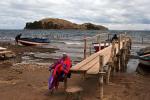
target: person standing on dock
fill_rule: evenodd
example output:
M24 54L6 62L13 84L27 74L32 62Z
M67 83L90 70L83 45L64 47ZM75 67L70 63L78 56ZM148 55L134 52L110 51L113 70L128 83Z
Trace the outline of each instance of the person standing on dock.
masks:
M115 40L116 42L118 39L117 34L114 34L112 38L111 42Z

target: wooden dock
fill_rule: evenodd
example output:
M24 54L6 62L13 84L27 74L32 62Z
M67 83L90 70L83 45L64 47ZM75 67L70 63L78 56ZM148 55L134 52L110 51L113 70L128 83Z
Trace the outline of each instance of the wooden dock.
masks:
M86 43L88 39L92 39L93 37L89 38L85 38L84 41L85 41L84 48L85 46L84 53L84 60L72 67L71 70L72 73L83 74L84 78L86 74L94 75L98 75L99 77L99 81L98 81L100 85L99 84L100 96L100 100L104 99L103 98L103 87L104 75L106 79L105 79L107 84L109 84L109 81L111 73L116 73L114 72L120 71L122 72L126 70L128 60L129 60L131 45L131 41L130 37L129 37L125 34L120 34L119 37L119 39L110 43L109 41L109 46L105 47L104 49L100 49L101 47L98 48L101 50L97 52L92 54L87 57L86 54L86 47L87 43ZM101 34L99 35L94 36L94 39L96 37L99 44L100 47L101 42ZM104 66L105 68L107 65L107 69L104 70ZM65 83L66 88L67 87L67 83ZM106 41L105 43L107 43ZM66 80L65 82L67 82Z

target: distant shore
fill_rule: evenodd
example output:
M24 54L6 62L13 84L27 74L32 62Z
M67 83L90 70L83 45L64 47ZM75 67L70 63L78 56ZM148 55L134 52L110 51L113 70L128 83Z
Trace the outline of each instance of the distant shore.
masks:
M108 28L104 26L100 25L97 25L90 23L79 24L73 23L67 20L56 18L47 18L37 21L31 22L27 22L25 28L26 29L76 29L80 30L78 29L83 30L108 30Z

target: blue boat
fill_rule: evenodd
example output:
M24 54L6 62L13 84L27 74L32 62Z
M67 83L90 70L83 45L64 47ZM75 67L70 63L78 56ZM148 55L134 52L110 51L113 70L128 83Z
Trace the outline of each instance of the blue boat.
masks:
M19 40L18 38L18 43L19 43L26 46L34 46L41 45L45 45L49 43L50 43L48 39L34 38L20 38Z
M44 45L51 43L50 42L48 38L21 38L21 37L20 33L17 37L16 35L15 41L16 39L16 42L26 46L31 46Z

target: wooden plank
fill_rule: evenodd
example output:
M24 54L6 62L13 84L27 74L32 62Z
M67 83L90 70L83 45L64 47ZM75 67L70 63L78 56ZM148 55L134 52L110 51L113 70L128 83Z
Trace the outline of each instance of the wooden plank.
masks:
M111 56L111 48L110 47L102 50L105 52L103 52L99 55L103 55L104 59L103 65L104 64L105 66L108 62ZM95 65L88 70L87 71L86 73L89 74L98 74L99 70L99 68L102 66L98 64L100 63L98 61Z
M98 60L99 60L97 56L96 58L91 61L91 62L87 64L83 67L82 67L78 70L81 70L85 71L89 69L95 65L97 62L98 64Z
M6 50L6 48L0 47L0 51L5 50Z
M73 70L71 71L76 70L78 70L85 66L87 64L89 64L93 59L94 61L95 56L96 58L95 54L94 54L90 56L84 60L74 66L69 70Z
M98 74L99 72L99 67L100 67L99 63L97 63L85 73L90 74Z
M93 54L84 60L72 67L71 70L80 70L82 68L80 67L84 67L86 64L91 63L91 61L101 54L106 53L110 50L111 50L112 45L111 47L111 45L107 47L102 50L101 50L98 52Z
M71 70L78 70L85 65L91 62L91 60L95 59L97 57L97 53L98 54L103 51L99 51L99 52L93 54L84 60L72 67Z
M0 51L0 54L3 54L12 53L12 51Z

